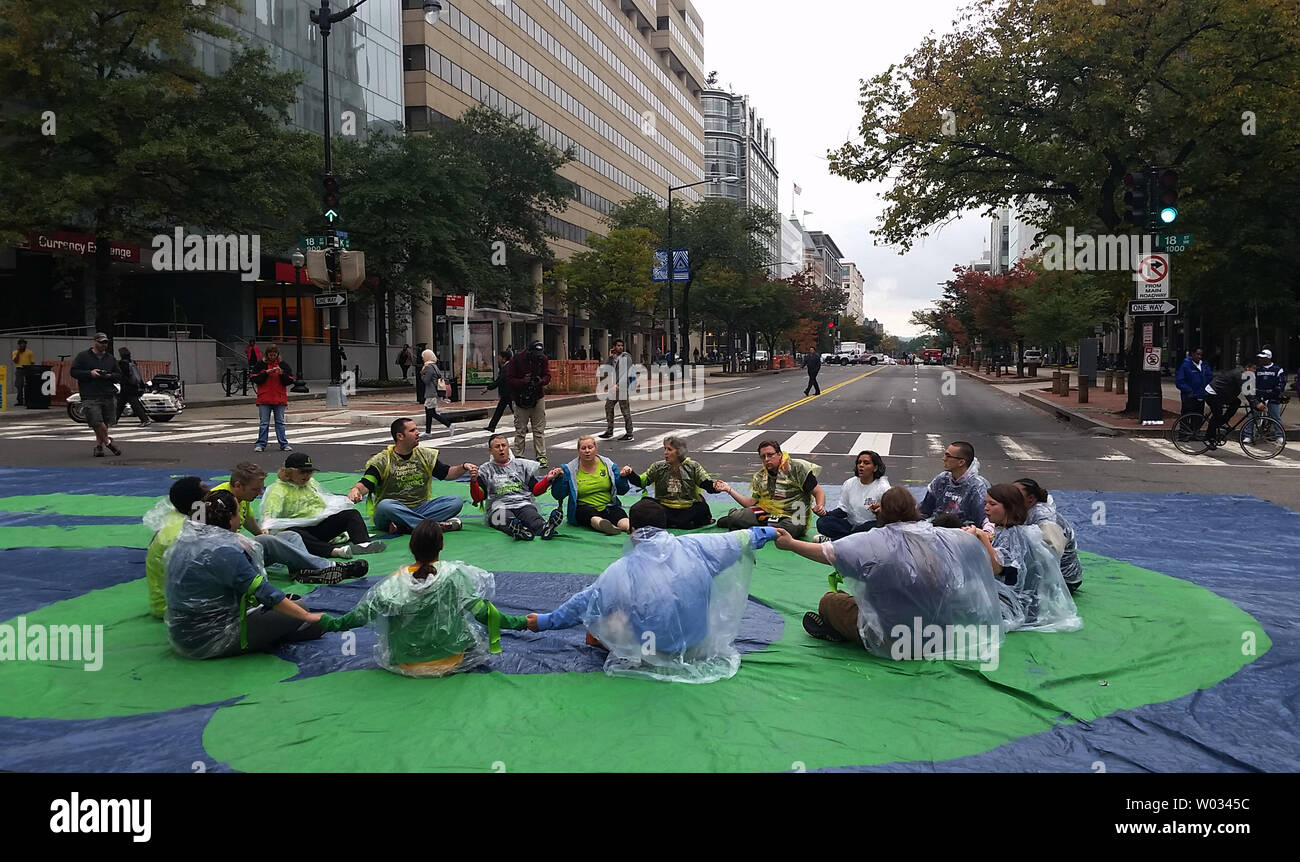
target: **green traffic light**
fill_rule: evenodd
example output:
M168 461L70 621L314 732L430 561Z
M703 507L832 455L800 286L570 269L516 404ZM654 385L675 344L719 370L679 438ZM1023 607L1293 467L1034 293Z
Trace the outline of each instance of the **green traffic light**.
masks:
M1161 221L1165 224L1173 223L1177 219L1178 212L1176 208L1171 206L1167 206L1161 209L1160 214Z

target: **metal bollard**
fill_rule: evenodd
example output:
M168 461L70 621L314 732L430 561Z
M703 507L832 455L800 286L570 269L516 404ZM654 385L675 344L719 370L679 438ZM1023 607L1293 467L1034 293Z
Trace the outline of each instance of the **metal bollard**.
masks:
M1121 371L1116 373L1115 378L1115 388L1114 390L1116 394L1126 394L1126 387L1127 381L1126 374Z
M1114 379L1114 372L1111 370L1106 370L1104 377L1104 391L1109 392L1113 391Z
M1070 378L1071 376L1069 372L1062 372L1061 379L1061 395L1067 397L1070 393Z
M1060 380L1061 375L1059 371L1052 371L1052 384L1051 389L1053 395L1061 395Z
M1090 382L1087 377L1080 375L1078 379L1078 403L1088 403L1089 399L1089 394Z

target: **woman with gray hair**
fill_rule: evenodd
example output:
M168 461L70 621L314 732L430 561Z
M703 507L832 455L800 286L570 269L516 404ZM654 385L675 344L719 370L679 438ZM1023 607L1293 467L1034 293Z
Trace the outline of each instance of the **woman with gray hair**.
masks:
M425 414L426 430L421 439L427 439L432 437L432 423L434 419L445 426L450 434L454 434L454 426L450 419L437 413L437 408L441 395L439 390L443 382L443 376L437 364L437 357L434 351L426 348L421 354L423 363L420 373L423 382L425 394Z
M645 490L653 486L656 498L667 512L668 528L693 529L713 524L712 514L707 502L703 500L702 492L723 494L723 489L716 487L714 481L701 465L688 457L686 441L676 435L664 439L664 459L652 464L645 473L639 475L630 467L624 466L620 472L633 484Z

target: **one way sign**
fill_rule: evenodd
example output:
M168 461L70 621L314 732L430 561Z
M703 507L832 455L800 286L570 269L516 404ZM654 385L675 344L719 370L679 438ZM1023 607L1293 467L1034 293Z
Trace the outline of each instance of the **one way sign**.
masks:
M1136 300L1129 302L1128 307L1129 316L1159 315L1176 314L1178 310L1178 300L1147 301Z

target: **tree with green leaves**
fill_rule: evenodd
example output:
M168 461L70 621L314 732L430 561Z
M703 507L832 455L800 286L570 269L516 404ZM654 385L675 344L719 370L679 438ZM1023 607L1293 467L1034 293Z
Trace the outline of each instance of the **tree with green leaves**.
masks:
M0 240L10 242L32 229L63 229L98 236L98 256L84 264L85 283L96 300L96 328L111 332L115 318L130 304L119 292L111 265L110 240L134 241L181 227L191 233L247 233L261 235L263 247L287 243L296 215L314 209L316 138L287 128L288 108L295 100L298 74L276 71L264 50L239 50L224 73L210 76L194 63L195 35L230 38L235 34L217 20L220 9L237 5L233 0L214 0L206 5L174 2L63 4L34 0L0 0L0 227Z
M859 182L888 182L887 206L875 235L904 248L960 213L1014 204L1027 221L1055 235L1072 226L1077 234L1124 232L1119 204L1124 174L1146 165L1173 166L1181 176L1177 231L1196 233L1196 246L1174 261L1174 290L1187 299L1188 319L1203 321L1201 336L1246 331L1255 302L1284 324L1300 318L1300 284L1289 264L1300 250L1296 212L1276 202L1292 200L1300 189L1300 98L1300 5L1256 0L1110 0L1102 5L1063 0L1001 0L970 5L947 35L926 38L903 62L862 82L860 138L829 154L831 172ZM1134 338L1129 366L1136 376L1138 341ZM1139 388L1130 380L1130 406L1135 409Z
M587 242L593 250L578 253L555 265L552 274L553 280L565 284L565 297L571 307L584 307L618 336L622 336L636 318L648 312L659 286L651 280L655 246L653 233L642 228L612 230L608 237L590 236Z
M1098 285L1090 273L1042 269L1041 261L1031 261L1026 268L1035 273L1035 278L1011 289L1012 297L1021 307L1014 324L1032 343L1058 346L1060 356L1064 355L1065 347L1092 333L1107 298L1104 288Z
M696 283L700 287L699 310L704 320L713 322L715 328L725 331L725 342L729 347L729 357L728 370L735 370L736 353L730 349L739 333L750 331L749 321L760 301L761 287L765 281L761 273L755 271L739 272L715 261L706 265L695 274Z

